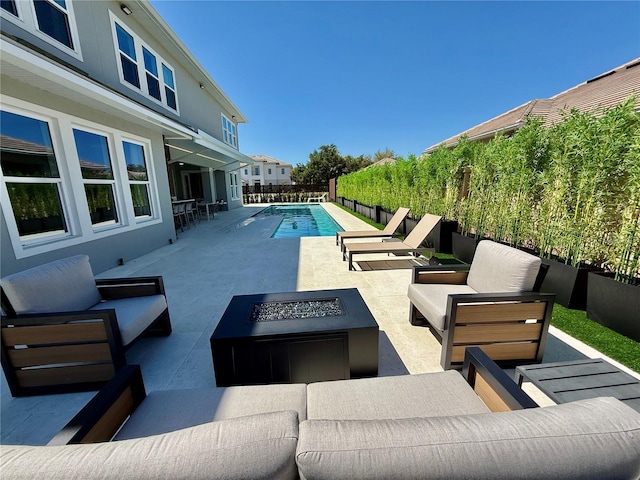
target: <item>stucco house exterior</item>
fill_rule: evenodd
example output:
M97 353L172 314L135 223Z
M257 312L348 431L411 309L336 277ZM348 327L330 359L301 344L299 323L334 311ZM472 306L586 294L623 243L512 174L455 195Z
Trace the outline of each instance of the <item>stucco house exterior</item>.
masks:
M241 169L241 180L243 186L267 186L291 185L291 175L292 165L286 162L264 155L249 155L254 161L254 165L243 165Z
M563 110L569 109L576 109L582 111L589 111L599 108L608 108L613 107L632 95L636 95L636 110L640 111L640 57L624 64L546 99L535 99L453 136L425 149L423 154L431 153L444 144L448 148L454 148L461 137L465 136L471 141L487 142L498 134L511 135L526 123L527 117L534 117L541 118L548 126L561 120Z
M96 274L176 240L171 200L175 198L225 199L230 209L241 207L240 164L254 162L239 150L238 124L248 121L146 0L109 1L105 0L3 0L0 6L1 53L0 128L1 165L0 200L1 275L5 275L58 258L81 253L88 254Z

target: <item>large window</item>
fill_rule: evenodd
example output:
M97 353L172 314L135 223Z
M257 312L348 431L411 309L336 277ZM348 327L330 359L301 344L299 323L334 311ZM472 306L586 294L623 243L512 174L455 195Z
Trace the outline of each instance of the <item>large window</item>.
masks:
M13 23L17 23L23 28L33 33L49 43L76 57L81 58L76 25L73 13L71 0L0 0L0 12L2 16Z
M17 259L131 230L162 221L151 155L151 143L147 139L14 99L5 98L0 113L0 159L2 174L0 178L0 207L3 212L12 246Z
M222 113L223 141L237 149L237 134L236 125L223 114Z
M78 157L80 164L91 222L95 229L119 223L117 208L115 200L115 182L107 138L102 135L81 130L74 129L73 133Z
M2 172L20 241L58 235L65 235L68 231L62 199L63 189L48 122L8 112L2 110L0 120L0 145Z
M121 82L125 85L138 91L154 101L173 111L178 112L178 105L174 71L172 67L155 52L150 46L146 44L130 29L112 13L110 13L113 24L114 41L119 58L118 67Z
M143 217L150 217L152 214L149 190L150 192L149 178L146 164L144 147L142 145L126 141L123 141L123 146L131 195L136 218Z

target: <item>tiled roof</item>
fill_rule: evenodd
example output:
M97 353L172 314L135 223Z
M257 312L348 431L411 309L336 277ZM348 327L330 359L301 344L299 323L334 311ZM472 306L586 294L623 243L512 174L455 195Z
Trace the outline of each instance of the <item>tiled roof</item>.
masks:
M388 157L386 157L384 158L379 160L364 168L370 168L370 167L383 165L389 163L395 163L396 161L396 159Z
M562 117L563 110L575 108L584 111L592 111L596 109L613 107L633 94L637 96L635 109L640 110L640 57L612 70L547 99L532 100L526 103L443 141L426 149L423 153L430 153L443 144L450 147L454 147L461 136L465 135L471 140L480 140L492 138L497 133L510 133L521 127L529 116L542 118L548 126L558 122Z

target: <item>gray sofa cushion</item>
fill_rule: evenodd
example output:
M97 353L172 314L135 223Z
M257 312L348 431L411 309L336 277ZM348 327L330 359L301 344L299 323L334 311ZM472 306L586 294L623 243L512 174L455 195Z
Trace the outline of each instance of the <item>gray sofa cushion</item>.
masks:
M123 345L127 345L138 337L167 307L166 299L164 295L152 295L148 296L135 297L103 301L92 307L91 310L115 309Z
M422 284L414 283L409 285L408 290L408 297L410 301L425 317L434 328L442 332L445 330L446 312L448 296L452 294L472 294L477 293L475 290L467 285L443 284Z
M532 291L540 267L541 259L517 249L488 240L482 240L478 245L468 274L467 283L470 287L480 293L509 292Z
M300 420L306 419L306 384L274 384L270 385L242 386L208 389L194 389L150 392L116 436L117 440L142 437L164 433L209 422L273 411L289 410L296 411Z
M296 412L283 411L215 422L161 435L132 440L93 444L61 446L2 446L2 479L19 479L32 480L40 478L74 480L99 479L127 480L186 479L194 480L201 479L296 479L297 473L294 456L298 435L298 421Z
M462 415L466 414L485 413L489 411L458 371L447 371L421 374L313 383L307 386L307 414L309 419L391 419L423 416Z
M1 280L2 287L17 314L34 314L86 310L100 301L101 296L96 286L88 255L77 255L41 265L6 277Z
M640 414L614 398L600 398L549 407L508 412L463 416L361 421L347 420L308 420L301 423L296 458L301 477L307 480L345 478L372 479L412 479L423 478L446 479L536 479L545 478L582 480L612 478L637 479L640 474Z

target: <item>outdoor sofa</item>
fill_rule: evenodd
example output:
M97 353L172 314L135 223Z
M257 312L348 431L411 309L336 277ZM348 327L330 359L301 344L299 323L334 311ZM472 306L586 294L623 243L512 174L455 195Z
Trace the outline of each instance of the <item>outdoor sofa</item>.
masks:
M414 266L413 280L408 289L410 304L409 320L412 325L428 326L442 345L441 362L443 369L458 368L462 365L465 348L469 346L481 346L488 355L504 367L530 363L541 363L556 294L538 293L548 267L538 257L512 247L488 240L482 240L478 245L471 265Z
M169 335L172 330L162 277L149 277L94 279L88 255L77 255L50 262L0 279L2 303L2 365L12 396L18 396L91 390L97 390L113 377L115 373L126 365L125 351L142 335Z
M540 408L478 348L467 349L463 372L454 371L304 384L242 386L199 390L152 391L146 397L139 366L127 366L87 404L47 446L1 446L3 479L65 478L69 480L92 478L127 480L132 479L415 479L420 478L455 479L638 479L640 475L640 414L614 398L599 398ZM121 422L131 415L120 431Z

